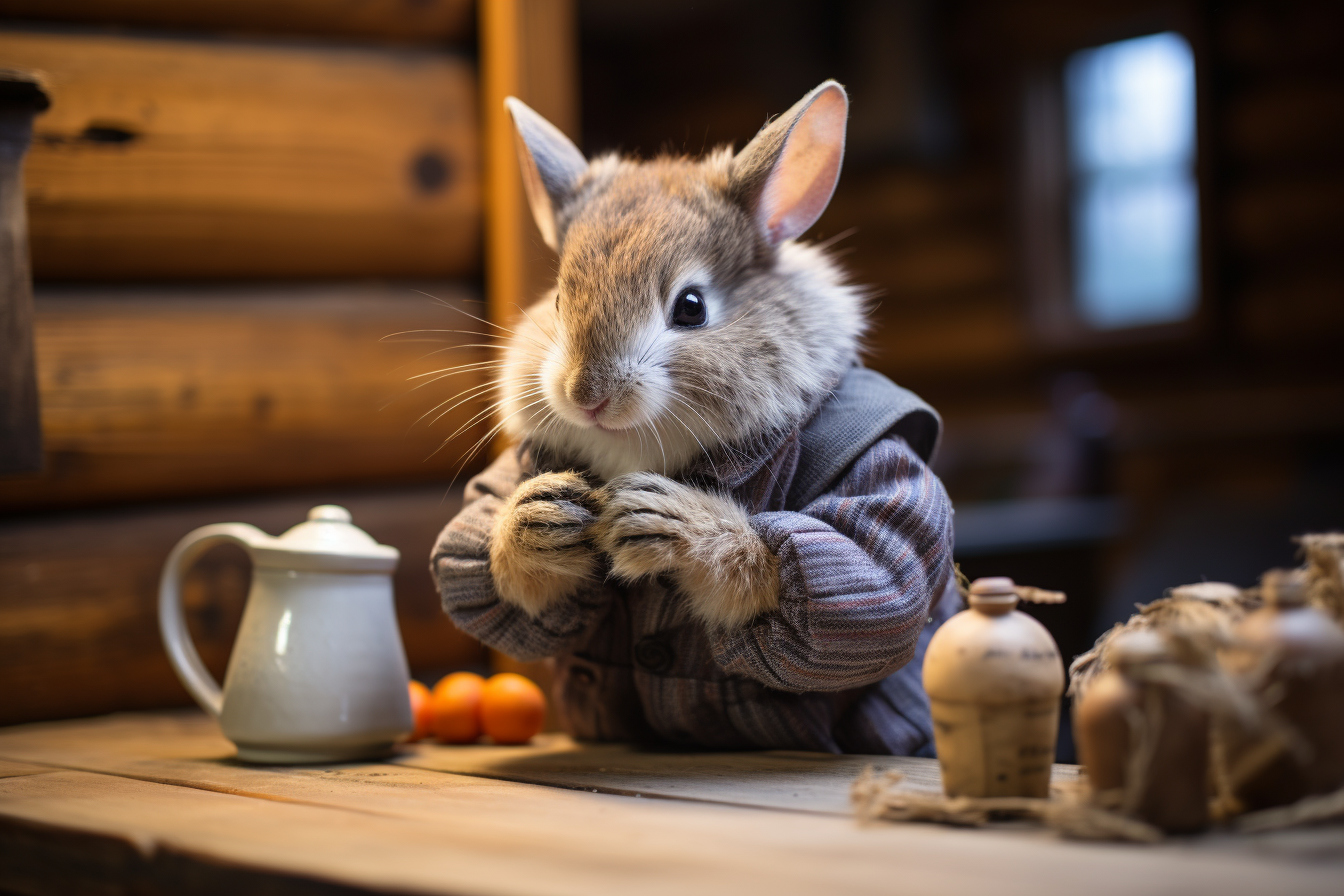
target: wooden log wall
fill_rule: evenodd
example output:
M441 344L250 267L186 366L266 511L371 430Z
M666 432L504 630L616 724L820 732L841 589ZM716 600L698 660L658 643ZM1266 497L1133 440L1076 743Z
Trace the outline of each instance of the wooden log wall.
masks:
M482 289L482 156L475 4L468 0L199 0L0 0L0 66L40 71L50 86L52 109L38 120L26 171L30 242L37 284L33 330L45 445L42 472L0 481L0 723L190 702L163 658L155 613L159 570L174 541L199 524L239 519L277 533L300 521L313 503L342 503L373 536L403 552L396 582L399 620L413 671L439 671L489 662L479 645L457 632L440 610L426 564L432 539L455 511L463 478L482 465L489 389ZM191 624L208 664L221 675L244 599L249 570L242 551L213 551L191 575L186 594Z
M464 57L425 50L303 46L141 37L10 31L0 33L0 58L9 66L44 71L50 80L53 108L38 120L27 171L33 268L37 279L143 279L225 277L458 276L476 271L480 250L480 185L475 72Z
M1227 208L1220 233L1225 279L1236 287L1230 324L1248 349L1263 357L1295 364L1299 354L1335 353L1344 327L1344 131L1344 6L1335 3L1298 1L1281 4L1243 2L1226 4L1216 34L1222 114L1218 123L1220 181Z
M439 44L460 44L470 42L474 7L472 0L252 0L90 0L0 0L0 15L33 20L186 29L202 29L214 32L269 35L338 36L360 39Z
M42 474L0 479L0 513L313 487L356 482L450 481L471 448L487 431L478 388L484 381L488 339L468 335L487 328L474 319L484 308L453 283L241 287L38 287L36 335L46 461Z

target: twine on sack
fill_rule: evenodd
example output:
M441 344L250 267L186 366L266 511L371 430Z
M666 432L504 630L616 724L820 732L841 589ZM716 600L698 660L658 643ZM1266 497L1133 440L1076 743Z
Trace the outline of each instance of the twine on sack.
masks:
M851 799L860 821L930 822L967 827L981 827L996 819L1025 819L1037 821L1073 839L1155 842L1164 836L1160 830L1143 822L1087 802L1081 792L1061 788L1049 799L1022 797L953 797L901 788L904 774L897 771L878 772L869 765L851 785Z

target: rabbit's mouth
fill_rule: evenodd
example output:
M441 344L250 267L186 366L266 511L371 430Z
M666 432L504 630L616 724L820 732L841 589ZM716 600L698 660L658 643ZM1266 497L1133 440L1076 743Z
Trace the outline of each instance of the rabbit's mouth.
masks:
M594 415L589 413L589 422L593 428L604 433L623 436L628 434L639 426L639 421L632 422L616 423L609 420L605 423L601 421Z

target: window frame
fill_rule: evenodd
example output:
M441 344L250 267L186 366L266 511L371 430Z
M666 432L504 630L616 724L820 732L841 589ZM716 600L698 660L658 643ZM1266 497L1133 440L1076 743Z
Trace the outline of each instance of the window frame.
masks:
M1181 4L1131 22L1091 22L1092 27L1062 37L1053 47L1039 50L1023 69L1018 120L1019 259L1030 332L1039 348L1065 352L1119 349L1156 345L1188 346L1208 338L1218 311L1215 249L1214 187L1211 146L1217 137L1210 124L1209 57L1198 18L1191 7ZM1195 63L1195 154L1193 170L1197 192L1198 228L1197 242L1199 290L1193 312L1181 320L1112 328L1095 328L1082 316L1075 292L1072 208L1076 175L1070 157L1065 77L1067 63L1076 52L1164 32L1175 32L1189 43Z

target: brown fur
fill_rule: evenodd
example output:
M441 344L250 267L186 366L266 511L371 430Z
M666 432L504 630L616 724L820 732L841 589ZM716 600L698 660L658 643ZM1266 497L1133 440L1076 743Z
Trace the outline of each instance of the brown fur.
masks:
M587 531L595 520L596 498L586 480L573 472L543 474L523 482L508 498L498 514L490 552L491 572L501 598L519 606L534 617L555 601L572 593L592 579L597 571L597 560L587 542Z
M732 500L678 483L655 473L634 473L614 479L602 488L603 511L594 531L598 548L609 556L614 577L628 581L663 573L671 574L688 601L691 614L712 627L733 628L777 607L779 594L778 561L750 526L745 511Z
M605 482L592 520L563 545L566 559L559 577L544 575L557 549L518 527L519 512L572 523L572 510L510 504L492 538L492 567L501 595L536 613L596 567L597 560L580 561L583 539L592 538L622 580L666 572L678 580L694 614L710 625L734 626L775 605L778 589L776 562L732 500L678 483L672 478L703 457L712 462L759 450L800 424L857 357L865 302L821 249L783 239L824 209L843 148L843 118L834 144L836 109L843 116L844 92L830 81L770 125L737 156L722 148L700 159L664 157L645 162L604 155L572 177L577 150L529 109L511 104L524 144L523 165L533 207L559 248L557 289L527 311L505 350L503 425L510 434ZM692 284L703 292L710 321L697 329L676 328L668 322L677 292ZM783 165L794 130L819 96L818 111L793 147L824 134L821 153L797 152L793 178ZM833 174L805 168L817 158L831 158ZM803 200L781 209L775 196L797 197ZM597 419L585 411L605 399Z

